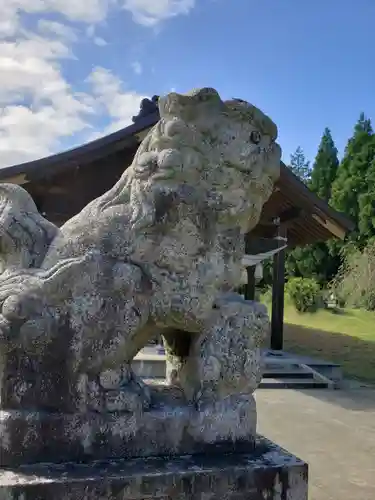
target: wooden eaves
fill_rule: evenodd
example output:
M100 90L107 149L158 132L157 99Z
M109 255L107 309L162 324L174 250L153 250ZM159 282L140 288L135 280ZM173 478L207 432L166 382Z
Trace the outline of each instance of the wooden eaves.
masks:
M57 224L61 224L74 215L90 201L110 188L117 180L125 168L129 165L140 142L149 130L160 119L154 98L142 102L141 113L133 119L134 123L123 129L74 149L37 160L0 169L0 182L16 183L28 190L45 216ZM285 164L281 162L280 177L275 186L273 194L264 207L261 219L254 233L264 237L272 237L280 224L287 229L289 246L297 246L322 241L335 237L343 239L346 233L354 228L353 224L342 214L334 210L326 203L309 190L290 170Z

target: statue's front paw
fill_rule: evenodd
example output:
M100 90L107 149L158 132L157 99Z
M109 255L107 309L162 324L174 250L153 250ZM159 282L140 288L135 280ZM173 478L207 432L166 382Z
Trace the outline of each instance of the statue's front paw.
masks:
M42 288L43 281L36 271L20 270L16 272L5 272L0 278L0 297L1 311L4 317L10 320L14 320L25 319L35 311L38 315L40 312L40 300L36 299Z
M4 343L4 342L8 341L10 336L11 330L11 324L4 316L0 314L0 342Z
M241 394L251 394L260 382L262 367L261 348L269 328L269 322L266 308L254 302L245 301L233 294L221 298L218 303L218 307L213 310L202 335L193 342L189 355L180 373L180 379L188 398L200 404L206 404L214 400L221 401L230 396Z
M26 296L12 294L3 301L2 308L2 312L3 316L9 320L17 321L20 320L26 320L30 313L33 305L34 300L30 296L30 299Z

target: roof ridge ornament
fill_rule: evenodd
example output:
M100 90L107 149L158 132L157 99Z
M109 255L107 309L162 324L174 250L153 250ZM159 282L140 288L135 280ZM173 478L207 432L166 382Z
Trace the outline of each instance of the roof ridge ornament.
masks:
M139 120L158 111L158 103L159 97L158 95L154 95L151 99L149 98L145 98L141 100L140 105L140 109L137 115L133 116L132 119L133 123L135 123Z

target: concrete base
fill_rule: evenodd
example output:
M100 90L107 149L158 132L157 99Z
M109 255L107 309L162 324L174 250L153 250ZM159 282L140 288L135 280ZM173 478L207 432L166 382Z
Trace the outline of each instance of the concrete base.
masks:
M267 440L259 438L253 453L211 456L187 456L168 460L164 458L134 459L123 461L110 461L85 465L74 464L23 466L16 469L0 471L0 500L83 500L142 500L150 498L164 500L172 498L178 500L258 500L262 499L275 500L308 500L307 481L308 468L306 464Z

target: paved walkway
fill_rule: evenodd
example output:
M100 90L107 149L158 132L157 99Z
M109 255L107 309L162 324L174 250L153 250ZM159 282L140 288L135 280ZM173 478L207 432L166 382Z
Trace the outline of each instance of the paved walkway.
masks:
M309 463L310 489L309 500L375 500L375 389L356 389L335 391L325 390L277 390L265 389L257 391L258 413L258 431L280 445Z

